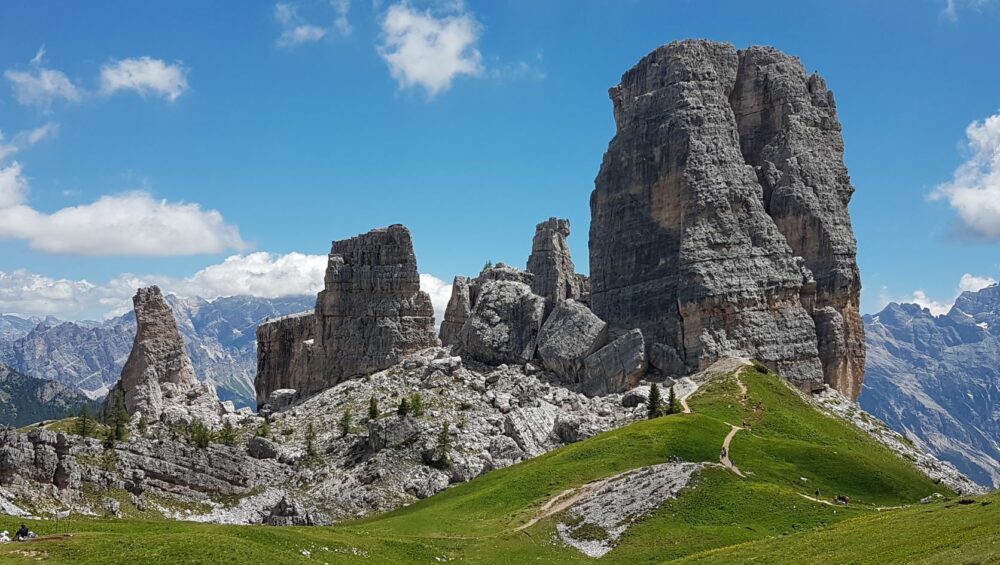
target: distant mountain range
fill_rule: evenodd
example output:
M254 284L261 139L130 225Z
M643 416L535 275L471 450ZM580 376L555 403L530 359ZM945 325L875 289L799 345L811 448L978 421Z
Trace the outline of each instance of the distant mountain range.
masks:
M937 316L915 304L890 304L878 314L865 316L867 347L867 362L863 391L859 400L863 409L875 415L897 430L922 443L940 458L951 462L974 481L987 486L1000 487L1000 287L994 285L975 292L962 293L948 314Z
M63 418L69 413L77 413L81 406L92 401L84 395L69 387L57 382L32 378L12 370L4 365L0 365L0 425L19 427L43 420Z
M135 314L131 312L104 322L25 319L9 315L0 316L0 362L27 376L58 382L81 392L91 398L102 397L114 385L130 352L135 333ZM213 382L223 400L233 400L237 406L255 406L254 379L256 372L256 327L267 319L312 309L315 302L314 296L267 299L243 296L221 298L211 301L200 298L182 298L168 294L167 299L173 311L199 378Z

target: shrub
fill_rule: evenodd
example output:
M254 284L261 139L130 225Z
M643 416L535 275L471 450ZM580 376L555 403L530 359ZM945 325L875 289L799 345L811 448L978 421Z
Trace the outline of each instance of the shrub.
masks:
M309 421L305 434L306 453L311 458L316 457L317 453L315 445L316 433L314 429L313 424Z
M410 407L411 413L415 416L422 416L424 413L424 407L421 395L418 391L412 395L410 401Z
M445 421L440 430L437 439L437 445L435 451L435 456L433 460L433 466L441 469L450 468L451 464L450 455L452 445L449 422Z
M212 440L212 433L200 420L196 420L191 423L188 430L189 436L189 440L191 444L200 449L206 449Z
M255 436L265 438L270 438L271 434L269 423L265 420L259 426L255 432Z
M371 421L377 420L379 416L379 404L377 398L372 394L369 401L368 414L368 419Z

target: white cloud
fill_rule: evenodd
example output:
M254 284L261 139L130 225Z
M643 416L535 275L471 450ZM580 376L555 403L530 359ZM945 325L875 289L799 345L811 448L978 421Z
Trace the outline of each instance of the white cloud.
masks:
M941 14L946 18L954 22L959 19L959 11L966 8L976 11L980 11L994 0L944 0Z
M391 74L402 88L422 87L431 98L450 88L454 79L460 75L477 76L483 73L482 56L477 47L482 28L471 13L464 11L436 18L430 11L417 11L404 2L390 6L382 22L382 42L378 47L378 52L388 65ZM460 4L451 9L465 10Z
M32 130L20 132L11 139L10 142L5 142L4 135L0 131L0 162L26 148L46 139L52 138L59 134L59 124L51 121L41 126Z
M435 318L435 324L439 326L443 320L446 308L451 296L452 289L452 285L430 274L424 273L420 273L420 288L429 295L433 306Z
M331 3L336 13L336 18L334 22L334 26L342 36L347 37L353 32L353 29L348 18L350 7L350 0L331 0Z
M102 66L100 75L101 81L101 93L105 95L113 94L122 90L133 90L144 96L151 94L159 95L172 102L188 90L187 71L180 63L170 65L161 60L145 56L112 61Z
M942 303L929 298L923 290L916 290L913 293L909 301L918 305L923 308L928 309L934 316L945 314L949 311L953 303Z
M1000 113L986 118L983 122L975 121L966 128L967 141L966 145L971 157L955 170L952 181L938 186L929 198L933 200L945 199L958 214L964 231L970 235L992 241L1000 241Z
M976 292L982 289L997 283L997 281L991 277L986 276L984 277L976 276L969 273L962 274L959 284L959 292Z
M0 169L0 238L25 240L32 249L55 254L101 256L172 256L219 252L246 247L236 227L226 223L218 210L204 210L197 203L171 202L156 199L146 192L130 192L102 197L92 203L60 209L50 214L36 210L26 203L28 185L19 162Z
M58 70L43 68L37 65L30 71L21 71L9 69L4 72L4 76L10 83L15 97L18 102L25 105L34 105L43 110L49 110L53 102L61 99L72 102L79 101L82 97L82 92L65 74Z
M964 292L975 292L998 282L991 277L974 275L970 273L966 273L961 276L955 293L951 299L946 302L933 299L922 289L915 290L909 297L897 300L892 300L887 287L883 286L880 292L879 299L881 308L893 301L901 303L907 302L916 304L929 310L933 315L941 315L949 312L960 294Z
M334 9L335 19L330 29L308 22L300 15L296 6L289 3L276 3L275 8L275 18L281 26L282 31L276 43L279 47L292 47L321 40L331 31L343 37L349 36L353 31L349 20L350 0L330 0L330 6Z
M258 252L231 256L222 262L208 266L187 277L180 278L157 275L139 275L125 273L104 284L95 284L89 281L52 278L22 270L9 273L0 272L0 312L31 316L54 315L64 319L107 318L119 315L131 309L131 299L137 288L156 284L165 292L185 296L199 296L210 300L225 296L248 295L266 298L316 294L322 287L328 256L293 253L282 255ZM420 274L421 288L431 296L437 324L441 322L452 287L431 274Z

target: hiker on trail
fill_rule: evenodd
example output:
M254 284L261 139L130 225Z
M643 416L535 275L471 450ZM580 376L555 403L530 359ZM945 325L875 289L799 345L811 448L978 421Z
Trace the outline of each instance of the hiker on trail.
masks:
M29 530L25 524L21 524L15 535L15 541L24 541L34 536L34 534Z

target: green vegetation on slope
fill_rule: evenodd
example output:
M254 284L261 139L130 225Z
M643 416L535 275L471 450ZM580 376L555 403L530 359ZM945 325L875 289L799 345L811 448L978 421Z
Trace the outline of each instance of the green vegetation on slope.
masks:
M977 561L991 545L964 532L995 530L991 506L965 504L959 512L945 504L879 511L878 506L908 505L935 491L951 496L903 460L850 425L817 412L774 376L749 369L740 372L749 394L743 402L735 376L721 377L705 386L689 401L694 414L676 414L627 426L479 478L389 514L331 528L276 528L204 525L169 522L102 521L36 522L38 533L75 532L71 538L0 547L0 557L19 559L9 552L31 548L53 563L161 562L238 563L308 562L300 550L311 551L313 562L360 563L434 562L445 558L464 563L585 563L593 560L554 540L557 515L520 530L542 505L563 491L634 468L665 462L671 455L690 461L716 461L731 424L751 427L736 434L729 455L747 476L743 479L719 467L706 468L681 494L625 533L615 550L601 559L602 563L658 563L678 559L728 563L747 554L768 557L757 562L799 561L795 540L816 544L805 561L859 561L911 560L915 554L932 560L946 546L943 562ZM851 496L850 506L835 506L807 500L818 488L824 501L839 495ZM963 526L940 527L939 521L958 520ZM906 551L892 548L894 538L910 546Z

